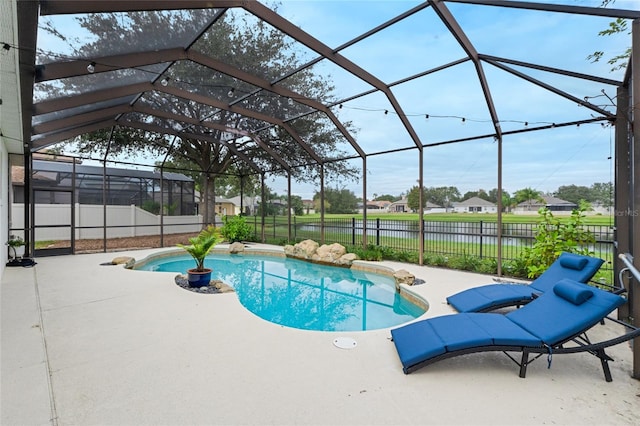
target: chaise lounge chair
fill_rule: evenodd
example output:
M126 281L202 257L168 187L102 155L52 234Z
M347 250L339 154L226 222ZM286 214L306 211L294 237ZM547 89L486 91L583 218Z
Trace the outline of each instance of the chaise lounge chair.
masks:
M611 359L605 352L605 348L624 342L640 335L640 328L636 328L606 316L627 300L619 295L567 279L557 283L552 289L521 308L504 315L496 313L462 313L442 316L416 322L391 330L391 335L405 373L409 373L429 364L448 358L465 354L488 351L502 351L520 367L520 377L525 378L527 365L547 353L550 367L552 355L585 352L600 358L606 381L612 380L608 363ZM594 343L586 336L586 332L605 318L624 325L633 331L610 340ZM520 362L508 352L522 352Z
M603 259L563 252L547 270L530 284L516 284L510 283L485 285L468 289L448 297L446 301L459 312L486 312L505 307L525 304L531 301L533 297L549 290L560 280L565 278L584 283L588 282L595 274L603 263Z

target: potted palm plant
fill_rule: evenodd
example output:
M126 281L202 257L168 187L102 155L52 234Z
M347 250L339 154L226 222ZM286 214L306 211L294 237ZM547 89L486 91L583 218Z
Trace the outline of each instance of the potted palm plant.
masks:
M217 244L224 240L220 233L219 229L212 225L204 229L195 237L189 239L189 245L178 244L178 246L186 251L192 256L196 263L196 268L187 270L189 285L192 287L201 287L209 285L211 278L211 274L212 270L204 267L204 262L206 257Z
M24 251L25 241L20 237L12 234L6 244L9 246L11 252L13 252L12 257L12 262L18 262L20 258L24 255Z

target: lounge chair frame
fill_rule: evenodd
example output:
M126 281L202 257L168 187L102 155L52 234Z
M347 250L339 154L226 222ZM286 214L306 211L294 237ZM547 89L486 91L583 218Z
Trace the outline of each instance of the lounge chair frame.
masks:
M442 354L403 369L405 374L409 374L423 367L445 359L467 354L483 352L502 352L520 367L519 377L525 378L528 365L545 354L549 355L549 367L551 363L551 356L561 354L573 354L583 352L588 352L600 359L606 382L612 382L612 377L608 362L614 360L605 352L606 348L625 342L640 336L640 329L624 322L608 317L604 317L609 320L625 327L631 331L622 335L602 342L592 343L586 333L594 327L579 333L552 347L546 346L535 347L515 346L498 346L492 345L467 348ZM522 356L519 361L507 352L521 352ZM573 342L578 346L564 347L568 342ZM533 358L529 358L532 354L536 354Z

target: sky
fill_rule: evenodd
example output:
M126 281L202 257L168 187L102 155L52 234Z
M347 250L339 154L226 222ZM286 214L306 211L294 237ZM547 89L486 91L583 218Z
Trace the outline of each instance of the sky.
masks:
M466 57L459 44L430 7L343 50L339 53L389 86L422 145L495 133L474 64L467 62L399 84L402 79ZM598 36L598 32L607 28L612 19L474 5L445 3L479 54L512 59L620 81L625 71L612 72L605 60L593 64L586 57L598 50L604 51L607 58L624 53L631 43L630 35ZM585 185L613 180L614 159L612 154L615 128L595 123L504 136L502 147L502 187L511 193L526 187L550 193L563 185ZM381 194L401 195L417 184L419 177L420 153L387 97L377 92L342 104L332 109L341 121L353 124L355 141L368 154L366 175L357 182L340 180L327 175L327 186L351 189L359 197L363 195L362 182L366 176L367 199ZM567 99L483 61L482 67L502 130L509 131L592 118L600 114L575 102L584 99L613 112L616 93L615 85L572 78L512 65L513 69L570 94L574 99ZM415 0L283 0L278 11L294 24L332 49L423 3ZM482 139L425 148L422 154L425 186L455 186L463 193L483 189L487 191L498 186L498 144L492 136ZM313 72L326 77L335 85L335 99L346 99L370 90L373 86L325 59L312 68ZM319 185L292 182L292 193L308 200L319 190ZM266 184L278 194L287 194L287 180L269 175ZM640 10L640 0L616 0L612 7ZM564 5L598 6L602 0L563 0ZM301 45L298 55L310 60L318 55ZM356 152L346 141L339 141L340 149L349 156ZM353 166L362 168L363 162L359 159L350 161ZM414 148L383 155L374 154L406 148Z
M630 44L630 35L604 37L597 35L612 19L475 6L448 3L451 11L479 53L514 59L622 81L623 71L613 72L605 61L593 64L586 57L598 49L612 56L623 53ZM543 192L552 192L562 185L586 185L613 180L613 145L615 128L598 123L505 136L503 143L503 189L512 193L527 186ZM424 144L494 133L489 114L473 65L469 62L407 83L392 87L392 91ZM341 52L346 57L388 84L463 57L463 50L431 10L427 9ZM336 47L421 3L414 1L285 1L280 10L283 15L329 46ZM597 113L487 64L482 64L503 130L512 130L550 123L589 119ZM469 142L426 148L423 153L425 186L457 186L461 193L497 187L498 144L492 137ZM383 113L393 109L384 95L377 94L345 103L336 113L341 120L353 122L358 129L356 139L367 153L414 146L396 115ZM367 157L367 198L383 194L400 195L416 184L419 177L419 152L412 151ZM587 97L596 105L612 104L602 93L615 100L615 86L555 76L545 72L513 67L541 81L554 85L580 99ZM328 66L340 99L367 91L370 86L332 66ZM318 190L318 185L293 184L293 193L309 199ZM332 187L347 188L362 196L362 178L359 182L328 182ZM617 0L613 7L639 10L640 0ZM286 180L272 178L266 183L278 193L286 193ZM563 3L581 6L598 6L600 1L576 1ZM352 163L362 168L362 160Z

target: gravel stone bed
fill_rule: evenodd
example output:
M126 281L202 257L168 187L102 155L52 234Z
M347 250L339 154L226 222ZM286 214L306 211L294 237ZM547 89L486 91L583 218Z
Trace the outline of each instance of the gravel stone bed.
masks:
M190 286L188 281L187 276L180 274L175 277L175 283L180 287L186 290L197 293L204 294L217 294L224 293L232 291L229 286L228 286L219 280L212 280L208 286L199 287L199 288Z

